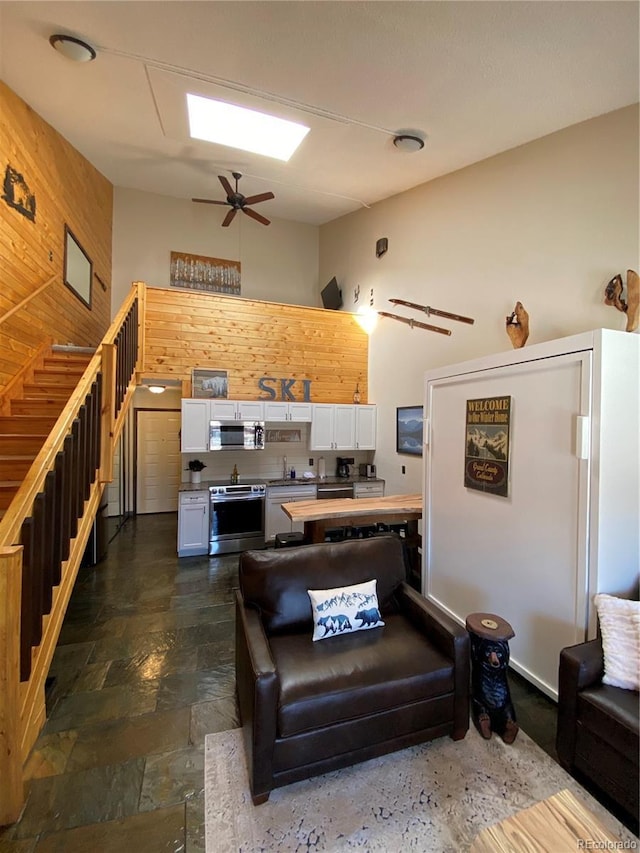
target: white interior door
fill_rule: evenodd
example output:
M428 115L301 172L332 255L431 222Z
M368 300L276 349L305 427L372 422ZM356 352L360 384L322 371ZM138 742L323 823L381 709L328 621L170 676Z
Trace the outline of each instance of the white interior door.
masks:
M142 514L149 513L176 512L178 507L178 493L181 474L181 458L179 437L181 425L181 415L179 411L148 410L137 410L137 475L136 480L137 512Z
M430 442L425 455L425 593L463 622L471 612L494 612L511 623L516 635L510 645L513 666L551 696L556 694L558 658L561 648L585 639L587 566L586 537L588 510L588 460L576 458L576 415L590 415L590 363L586 355L579 353L436 380L427 386L427 409L431 421ZM511 395L511 426L508 498L464 488L464 474L466 401L470 399Z

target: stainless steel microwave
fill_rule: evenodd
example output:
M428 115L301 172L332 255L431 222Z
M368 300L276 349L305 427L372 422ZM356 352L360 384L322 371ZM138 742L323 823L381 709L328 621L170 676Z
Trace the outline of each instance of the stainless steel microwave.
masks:
M226 450L264 450L264 422L253 421L249 422L232 422L211 421L209 432L209 451Z

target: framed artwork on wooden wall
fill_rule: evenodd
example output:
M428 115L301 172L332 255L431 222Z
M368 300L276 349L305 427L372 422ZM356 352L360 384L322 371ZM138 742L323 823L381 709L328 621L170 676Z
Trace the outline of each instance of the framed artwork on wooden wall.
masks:
M206 369L196 368L192 370L192 397L219 399L227 399L228 395L228 372L224 370Z
M421 456L423 452L423 406L414 406L410 407L397 407L396 432L396 449L398 453Z
M92 266L92 262L68 226L65 223L64 264L64 284L91 310Z
M187 289L240 296L240 277L241 267L240 262L172 251L170 265L170 286L183 289Z

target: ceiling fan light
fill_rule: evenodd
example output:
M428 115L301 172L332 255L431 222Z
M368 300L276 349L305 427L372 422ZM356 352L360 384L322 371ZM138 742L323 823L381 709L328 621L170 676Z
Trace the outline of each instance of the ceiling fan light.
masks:
M414 153L423 149L425 144L424 140L419 136L411 134L399 134L394 137L393 142L394 146L400 150L407 153Z
M225 102L188 93L187 104L191 137L267 156L287 162L310 130L304 125L261 112Z
M72 61L81 63L93 61L97 55L96 50L87 43L73 36L62 34L55 34L50 36L49 41L52 47L57 51Z

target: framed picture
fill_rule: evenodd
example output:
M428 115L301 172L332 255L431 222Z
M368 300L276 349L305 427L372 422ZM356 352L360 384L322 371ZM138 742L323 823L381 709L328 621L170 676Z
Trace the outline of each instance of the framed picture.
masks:
M170 286L172 287L239 296L240 292L240 262L172 251L170 255Z
M192 370L192 397L202 398L223 399L227 399L228 395L228 374L226 370L205 369L197 368Z
M65 223L64 264L64 284L91 310L92 263L85 251L67 225Z
M418 456L422 456L423 452L423 406L413 406L411 407L397 407L396 435L396 449L398 453Z

